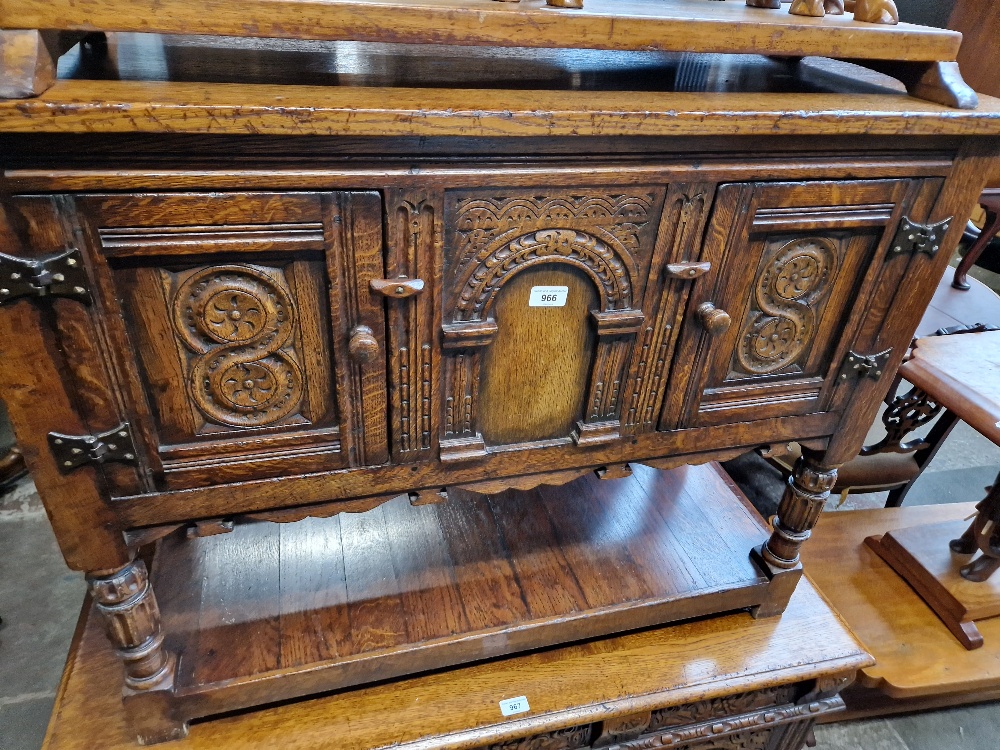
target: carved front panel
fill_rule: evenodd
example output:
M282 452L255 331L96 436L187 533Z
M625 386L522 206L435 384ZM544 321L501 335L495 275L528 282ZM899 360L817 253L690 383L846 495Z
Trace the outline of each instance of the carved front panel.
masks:
M191 401L196 433L223 432L235 428L261 427L308 419L303 413L305 378L294 338L301 338L301 317L290 291L285 268L239 264L202 267L176 274L162 269L160 273L175 330L183 348L180 358ZM316 304L316 300L305 299L305 304Z
M120 338L118 370L132 391L136 422L157 450L153 466L168 486L195 485L386 461L385 366L381 353L370 362L357 362L348 355L352 332L361 326L371 329L377 347L384 341L385 324L380 300L371 301L367 287L370 279L383 277L380 199L375 195L272 194L97 196L76 199L78 216L89 238L104 287L103 304L116 313L112 334Z
M713 266L688 305L679 357L689 364L691 381L686 390L676 390L664 405L660 429L712 425L818 412L830 408L840 363L861 326L866 309L871 306L874 283L888 260L888 245L899 222L914 203L921 185L919 180L749 184L720 186L701 257ZM728 327L718 325L719 311L725 314Z
M581 443L616 439L620 434L621 408L635 336L647 317L643 306L665 192L657 187L612 190L593 188L572 191L555 189L464 191L445 194L445 255L442 324L444 346L442 458L483 454L487 444L502 445L573 439ZM528 387L512 387L519 374L533 382L561 382L561 396L545 399ZM565 297L550 305L533 303L531 294L546 287L564 291ZM510 354L492 357L488 372L482 372L484 352L499 339L498 348ZM525 414L526 423L513 425L515 413Z

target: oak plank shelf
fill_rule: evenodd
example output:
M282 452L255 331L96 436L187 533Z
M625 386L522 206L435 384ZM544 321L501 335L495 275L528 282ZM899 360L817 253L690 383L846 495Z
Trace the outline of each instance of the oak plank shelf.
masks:
M194 723L188 736L163 747L173 750L255 750L277 746L305 750L375 750L383 747L404 750L522 750L541 746L572 750L616 744L627 750L630 742L652 743L641 747L693 747L681 741L699 738L713 748L761 747L800 750L814 718L837 717L843 706L835 692L849 682L856 671L874 663L807 578L802 580L782 617L756 620L744 612L702 619L430 673ZM63 676L43 750L133 750L136 746L116 689L123 682L119 661L101 631L100 619L88 600L84 605ZM525 695L531 709L504 719L497 702ZM768 745L748 744L748 727L757 726Z
M769 581L746 554L767 538L754 513L745 506L717 464L662 471L637 466L633 476L608 482L587 476L559 487L485 495L455 491L446 503L411 506L405 495L370 511L290 524L240 523L231 533L192 539L177 534L161 542L150 577L159 595L167 646L180 658L172 715L189 719L495 656L723 611L767 605ZM725 533L714 529L719 519L726 519Z

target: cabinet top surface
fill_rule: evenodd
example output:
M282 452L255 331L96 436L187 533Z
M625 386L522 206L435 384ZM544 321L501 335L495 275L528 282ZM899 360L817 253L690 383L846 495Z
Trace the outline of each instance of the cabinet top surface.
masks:
M212 0L208 3L191 0L87 0L0 0L0 20L9 29L64 29L203 34L313 39L546 47L709 52L756 52L775 54L913 60L955 60L962 36L955 32L906 24L890 25L856 22L851 14L818 18L790 15L785 8L774 10L747 7L743 0L712 2L708 0L586 0L583 9L554 8L539 0L521 0L515 3L486 0Z
M476 47L124 34L112 34L107 58L89 59L76 48L60 59L58 83L36 99L0 101L0 132L269 134L276 135L453 136L476 137L535 136L926 135L1000 135L1000 100L982 96L976 110L959 110L913 98L892 78L843 62L810 56L797 65L757 55Z

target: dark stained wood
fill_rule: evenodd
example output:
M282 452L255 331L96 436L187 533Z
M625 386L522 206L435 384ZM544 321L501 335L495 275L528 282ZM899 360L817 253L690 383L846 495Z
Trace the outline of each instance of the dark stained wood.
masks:
M296 750L327 748L332 740L346 750L370 750L387 745L386 726L393 726L391 740L404 748L424 747L440 750L482 746L585 725L589 731L621 726L624 718L666 707L698 704L698 711L721 711L719 698L755 691L769 692L754 699L758 705L770 708L779 696L814 691L818 679L825 684L872 663L829 607L806 581L795 594L784 617L755 621L743 613L635 633L458 669L453 669L196 724L188 737L170 746L181 750L278 744ZM86 607L71 650L45 746L46 750L76 750L100 745L111 750L134 748L117 695L121 669ZM497 700L520 695L527 696L532 710L524 716L500 717ZM799 745L789 744L781 750L798 750ZM711 708L697 702L713 700Z
M231 533L193 539L173 537L163 542L154 564L165 622L174 628L169 642L183 665L174 694L173 716L182 720L257 704L266 692L273 700L382 679L428 667L446 665L698 615L716 608L746 608L758 605L767 594L766 579L751 562L746 551L763 540L763 529L719 475L717 464L663 472L640 466L631 478L602 482L592 475L555 490L476 495L454 490L446 504L412 507L404 496L368 512L288 525L241 523ZM202 584L197 596L173 578L178 572ZM712 528L721 517L727 521L725 536Z
M845 64L568 51L518 52L365 46L253 43L146 37L112 41L106 63L66 60L67 76L39 99L0 104L0 253L16 293L34 294L18 269L30 268L37 287L56 279L23 261L75 249L91 301L40 296L0 307L0 386L70 564L96 577L129 566L135 547L159 540L153 577L163 616L164 653L179 657L175 684L126 699L139 733L149 738L196 718L680 619L745 609L762 621L782 613L797 589L799 548L816 521L838 464L855 455L1000 148L1000 103L985 98L977 111L960 111L909 99L896 83ZM793 440L806 447L770 538L711 469L677 468ZM63 474L53 465L45 433L87 435L120 420L136 435L134 458ZM902 220L952 223L936 252L892 253L889 246ZM892 350L883 378L841 382L846 353L872 354ZM565 308L524 309L524 294L542 278L564 281L572 298ZM736 739L800 745L808 728L792 707L788 722ZM522 13L591 19L601 14L488 4L484 25ZM165 62L152 83L136 79L135 52L160 44ZM854 29L852 19L780 16L776 28ZM706 1L707 14L780 14ZM321 15L360 7L347 0L309 7ZM905 30L859 32L878 39L905 39ZM796 695L833 701L830 685ZM479 17L452 7L459 26Z
M1000 96L1000 82L995 74L996 66L990 55L998 32L1000 32L1000 9L994 3L983 3L976 0L956 0L948 26L963 34L963 41L957 59L962 66L970 85L977 91L993 96Z
M980 197L978 202L983 209L985 214L983 226L980 235L976 240L967 250L955 272L953 286L958 289L967 290L971 287L966 274L976 263L981 255L1000 232L1000 190L994 189L987 189Z

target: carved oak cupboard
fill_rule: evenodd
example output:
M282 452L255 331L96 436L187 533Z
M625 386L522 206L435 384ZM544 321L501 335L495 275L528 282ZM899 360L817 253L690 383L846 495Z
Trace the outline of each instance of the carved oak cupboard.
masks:
M192 719L510 653L725 611L780 615L802 573L797 559L842 464L856 453L1000 150L1000 103L986 98L969 113L912 99L871 77L853 80L821 63L784 64L761 58L617 58L582 52L551 57L462 51L471 69L498 77L508 88L474 92L452 82L457 53L382 46L239 50L239 60L256 60L243 83L184 83L236 75L223 42L124 37L116 42L117 80L100 81L83 60L39 99L1 102L0 388L69 566L84 571L126 673L125 701L136 735L146 743L181 737ZM805 448L767 541L737 496L717 475L660 471L794 440ZM130 81L130 59L154 39L173 82ZM336 70L341 87L272 84L290 70ZM648 63L656 67L658 91L618 94Z

